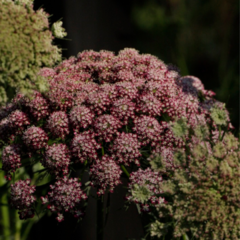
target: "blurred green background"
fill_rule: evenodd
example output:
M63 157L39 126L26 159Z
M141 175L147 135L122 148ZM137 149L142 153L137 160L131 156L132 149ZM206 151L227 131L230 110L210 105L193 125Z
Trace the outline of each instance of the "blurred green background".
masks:
M232 0L193 0L195 1L179 0L159 1L155 0L141 1L134 1L132 12L132 20L136 27L137 36L136 41L136 47L144 52L150 52L157 55L166 62L170 62L175 64L180 68L182 75L194 75L200 78L204 84L206 89L210 89L217 93L216 99L226 103L234 126L239 129L239 37L238 18L239 10L238 1Z

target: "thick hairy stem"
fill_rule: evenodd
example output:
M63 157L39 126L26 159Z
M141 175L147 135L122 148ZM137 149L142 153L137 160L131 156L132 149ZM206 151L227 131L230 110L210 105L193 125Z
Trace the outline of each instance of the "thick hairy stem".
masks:
M7 197L7 193L4 193L0 195L0 203L2 204L1 207L1 224L2 226L4 239L6 239L6 240L11 238L10 235L11 234L10 227L9 210L9 206L6 204L8 204ZM1 187L4 183L4 172L2 171L0 171L0 185Z

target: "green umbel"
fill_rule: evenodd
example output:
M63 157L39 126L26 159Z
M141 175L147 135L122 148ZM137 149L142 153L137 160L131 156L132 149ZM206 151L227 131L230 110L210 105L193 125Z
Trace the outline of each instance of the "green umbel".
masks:
M16 1L6 0L1 0L0 3L0 106L9 101L15 94L17 90L24 94L29 95L32 89L43 91L48 89L47 81L38 75L39 69L42 67L47 67L52 66L61 59L61 49L60 49L52 44L54 37L52 32L50 29L48 19L48 14L41 9L34 11L32 1L20 0Z

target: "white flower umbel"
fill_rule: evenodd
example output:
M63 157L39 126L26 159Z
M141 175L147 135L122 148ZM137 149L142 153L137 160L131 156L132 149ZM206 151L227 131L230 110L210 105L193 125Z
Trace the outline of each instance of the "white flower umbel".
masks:
M59 22L55 22L52 26L52 30L53 34L56 38L63 38L68 34L64 31L66 30L62 27L63 22L62 24L62 21L57 21Z

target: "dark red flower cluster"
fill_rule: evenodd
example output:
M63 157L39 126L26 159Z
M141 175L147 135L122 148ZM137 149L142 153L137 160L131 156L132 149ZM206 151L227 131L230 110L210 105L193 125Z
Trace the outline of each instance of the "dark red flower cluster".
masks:
M25 131L22 138L25 144L30 148L34 150L38 150L42 148L47 146L48 137L46 133L42 128L34 126L32 126L25 130Z
M55 137L59 137L63 139L69 134L69 122L68 117L66 113L62 111L54 111L49 117L47 123L47 127L51 133Z
M27 116L24 112L17 110L10 114L8 118L9 122L9 126L16 135L21 134L26 126L30 124L29 120L28 120Z
M112 148L110 148L111 154L112 152L112 157L114 157L119 163L123 163L128 166L131 162L133 162L139 166L140 166L140 163L138 159L142 154L140 152L141 145L137 138L137 134L127 133L122 132L118 137L114 140Z
M21 159L20 146L18 145L9 145L4 148L2 154L2 169L7 172L7 179L11 180L11 172L15 172L15 170L21 166Z
M114 188L121 183L120 179L121 171L120 167L113 158L106 155L104 155L101 160L97 159L90 169L90 175L91 183L92 185L97 187L98 191L97 194L100 195L104 194L107 188L111 192L113 192Z
M96 141L94 138L94 134L89 132L90 131L85 131L85 132L77 134L75 136L72 141L72 153L73 157L76 157L76 162L80 161L82 163L87 160L91 162L93 160L97 158L97 149L101 148L101 147Z
M47 147L44 158L41 161L42 165L48 169L49 169L49 172L57 176L61 175L60 174L61 171L63 175L67 175L69 171L68 167L70 163L70 152L68 148L65 144L54 144L52 145Z
M28 179L26 180L20 180L14 184L11 184L11 197L10 201L12 206L18 210L19 210L19 215L20 219L24 219L31 218L34 216L34 209L33 205L37 198L32 195L35 191L35 186L29 186L31 181L32 180Z
M167 165L172 165L172 158L171 151L175 148L185 148L185 143L181 136L185 132L180 120L183 116L188 122L194 132L199 124L211 123L213 133L221 126L230 127L230 121L224 105L220 105L212 98L213 94L205 90L200 80L192 76L181 77L178 70L173 66L165 64L156 57L146 54L139 54L137 50L126 48L117 55L107 51L85 51L61 63L53 69L47 68L42 69L39 74L47 79L50 85L49 92L42 94L35 92L30 99L18 94L11 104L0 109L0 128L1 140L0 144L8 146L3 154L5 170L10 173L20 166L21 162L19 153L14 146L19 143L20 150L24 149L24 154L40 154L42 165L52 174L58 178L64 177L65 181L58 181L59 187L67 185L70 171L68 167L83 164L90 170L92 185L98 189L98 194L102 194L108 190L113 191L116 185L120 183L121 170L120 165L130 166L134 165L146 169L147 159L153 154L163 150L163 155ZM75 185L68 189L73 190ZM140 175L145 173L138 171ZM9 150L9 155L5 154Z
M77 178L67 178L66 176L61 179L57 181L54 185L50 185L51 192L50 193L49 191L47 196L41 198L43 204L49 203L48 208L49 209L53 212L57 212L58 215L56 219L60 222L64 220L63 212L69 212L75 216L76 217L80 217L81 215L80 207L80 203L82 199L85 200L87 199L87 195L81 190L81 184L78 180Z
M34 97L30 100L26 98L24 99L25 101L23 104L23 105L26 109L26 113L27 112L35 119L33 120L39 121L39 120L48 116L50 112L49 107L49 106L46 100L40 93L36 92L34 92Z

